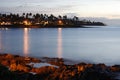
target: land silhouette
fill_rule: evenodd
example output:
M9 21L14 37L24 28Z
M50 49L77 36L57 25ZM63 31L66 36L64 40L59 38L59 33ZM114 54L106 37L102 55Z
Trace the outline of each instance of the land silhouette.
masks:
M71 27L72 28L77 27L81 27L81 28L87 25L90 26L105 26L105 24L101 22L97 22L84 19L82 20L78 18L80 17L75 16L72 18L68 18L67 15L61 16L62 15L57 16L57 17L52 14L51 15L43 14L35 13L37 14L27 13L22 13L21 15L19 14L15 14L9 13L11 14L0 14L0 27L11 27L15 28L22 27L20 28L24 27L22 28L26 27L41 28L56 28L61 27L65 28L69 27L67 28Z

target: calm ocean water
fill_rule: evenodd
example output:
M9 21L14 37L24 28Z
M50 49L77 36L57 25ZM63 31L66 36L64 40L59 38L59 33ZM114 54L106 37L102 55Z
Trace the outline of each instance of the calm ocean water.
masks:
M0 29L0 52L3 53L8 53L17 54L25 56L42 57L56 57L69 59L73 60L88 61L93 63L97 63L116 64L120 64L120 28L118 27L114 27L104 26L106 27L96 28L50 28L30 29L26 28L22 29Z

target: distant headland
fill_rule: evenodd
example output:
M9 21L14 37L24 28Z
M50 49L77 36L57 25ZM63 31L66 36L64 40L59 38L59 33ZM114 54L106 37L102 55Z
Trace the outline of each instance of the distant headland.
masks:
M43 14L35 13L37 14L27 13L22 13L22 15L18 14L14 14L10 13L11 14L0 14L0 27L2 28L6 27L11 28L26 28L24 27L31 28L61 28L59 27L64 28L84 28L86 26L105 26L105 24L101 22L96 22L84 19L84 20L79 19L77 16L75 16L72 18L68 18L67 15L62 16L60 15L57 17L52 14L51 15Z

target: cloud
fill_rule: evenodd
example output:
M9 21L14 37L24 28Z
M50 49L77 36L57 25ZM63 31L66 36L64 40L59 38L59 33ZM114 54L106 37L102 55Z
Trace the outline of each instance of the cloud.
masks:
M111 17L116 18L120 18L120 15L111 15Z
M28 4L24 3L26 4L19 5L15 7L0 7L0 11L3 12L17 13L29 12L36 13L40 13L53 14L57 14L55 15L60 14L61 15L62 14L70 12L72 7L74 6L72 5L59 5L55 7L47 7L43 5L39 5L35 4L36 5L31 5L27 3Z
M1 12L14 12L12 13L18 12L16 13L23 12L33 12L33 13L37 12L42 13L40 12L45 13L53 13L57 14L57 13L61 14L70 13L75 13L75 11L74 11L77 7L81 5L83 6L84 5L78 2L80 1L76 0L77 1L69 0L62 0L64 1L56 0L11 0L13 2L11 3L5 2L5 0L1 3L0 4L4 3L4 6L1 6L0 9ZM6 0L8 1L10 0L8 0ZM6 6L7 5L9 6Z

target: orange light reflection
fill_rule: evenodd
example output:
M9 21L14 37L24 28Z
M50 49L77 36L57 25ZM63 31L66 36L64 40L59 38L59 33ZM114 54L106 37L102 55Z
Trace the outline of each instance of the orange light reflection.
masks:
M25 56L28 57L29 49L29 38L28 33L29 29L28 28L24 28L24 41L23 39L24 43L23 46L24 50L23 48L24 52L23 50Z
M62 58L62 28L58 28L58 46L57 50L58 58Z

